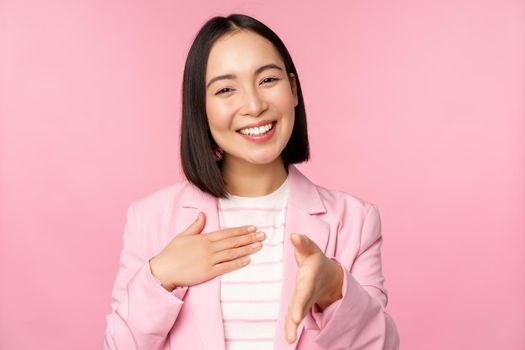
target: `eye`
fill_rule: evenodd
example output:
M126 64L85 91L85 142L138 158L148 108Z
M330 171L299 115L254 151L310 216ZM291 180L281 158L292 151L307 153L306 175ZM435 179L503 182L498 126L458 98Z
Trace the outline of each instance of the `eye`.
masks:
M279 78L272 77L268 77L264 79L263 79L261 83L265 82L266 81L270 82L280 80ZM271 81L268 81L269 80Z
M224 91L226 90L230 90L228 89L232 90L229 88L224 88L220 90L215 93L214 95L218 95L229 92L231 91Z
M219 95L233 91L233 89L229 88L224 88L219 90L213 95ZM279 78L271 77L267 77L261 81L261 83L268 82L266 83L271 83L271 82L280 80Z

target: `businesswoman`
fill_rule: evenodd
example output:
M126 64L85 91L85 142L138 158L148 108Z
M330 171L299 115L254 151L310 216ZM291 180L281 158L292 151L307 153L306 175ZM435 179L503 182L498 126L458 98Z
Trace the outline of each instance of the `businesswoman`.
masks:
M108 314L103 349L176 349L215 350L238 349L286 349L309 350L332 349L399 349L399 336L394 321L386 311L387 297L381 265L382 238L379 211L374 205L342 191L331 190L313 183L293 165L310 159L305 108L298 75L291 57L283 43L271 29L252 17L235 14L228 17L215 17L206 22L197 35L188 53L183 78L183 105L181 135L181 160L186 179L135 200L128 207L120 264L112 292L112 312Z

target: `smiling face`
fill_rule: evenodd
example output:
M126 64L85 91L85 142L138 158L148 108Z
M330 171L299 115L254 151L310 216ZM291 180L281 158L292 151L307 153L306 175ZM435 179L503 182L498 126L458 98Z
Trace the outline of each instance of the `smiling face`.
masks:
M223 149L225 161L231 164L241 162L260 165L270 163L280 159L280 154L285 147L292 133L295 116L294 109L298 102L294 75L287 76L284 64L278 52L270 41L255 33L245 30L241 30L224 35L215 42L209 54L206 73L206 112L211 133L216 143Z

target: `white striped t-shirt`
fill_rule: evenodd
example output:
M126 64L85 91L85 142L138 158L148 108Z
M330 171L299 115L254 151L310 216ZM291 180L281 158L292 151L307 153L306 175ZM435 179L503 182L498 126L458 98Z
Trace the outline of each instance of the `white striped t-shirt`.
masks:
M221 275L221 303L226 350L253 350L257 349L272 350L280 304L280 297L283 269L283 245L285 216L288 197L288 177L279 188L268 195L256 197L244 197L231 195L229 199L219 198L219 218L221 228L233 227L247 225L257 226L257 230L267 233L261 249L249 255L251 261L248 265L228 273Z

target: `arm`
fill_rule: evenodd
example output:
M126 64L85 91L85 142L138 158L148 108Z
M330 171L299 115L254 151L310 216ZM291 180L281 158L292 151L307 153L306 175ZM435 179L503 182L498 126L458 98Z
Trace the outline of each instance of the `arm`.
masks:
M119 269L117 273L112 292L112 311L106 317L106 328L102 350L121 350L142 349L155 350L168 349L167 336L173 326L183 304L183 299L188 287L180 287L170 292L160 285L151 272L148 255L145 251L144 236L148 232L141 228L135 212L136 203L132 202L128 208L123 240L123 247L120 257Z
M382 273L380 248L382 244L381 226L379 212L373 205L369 205L362 227L360 248L357 256L353 263L346 258L350 255L349 245L345 245L345 237L338 236L337 258L332 258L340 264L344 274L342 289L342 298L334 302L321 312L314 303L310 313L320 328L320 332L315 340L320 345L328 349L343 349L348 350L357 349L398 350L400 341L395 323L385 309L388 301L387 291L383 286L384 279Z

